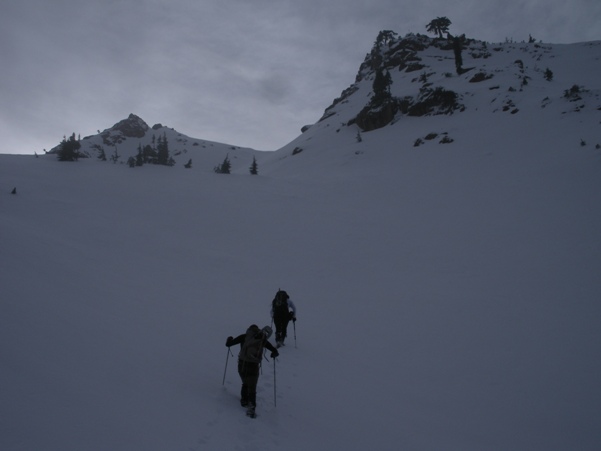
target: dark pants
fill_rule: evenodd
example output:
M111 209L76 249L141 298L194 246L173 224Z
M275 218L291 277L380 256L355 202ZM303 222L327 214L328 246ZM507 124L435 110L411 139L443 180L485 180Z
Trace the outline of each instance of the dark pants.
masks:
M284 317L280 317L278 316L274 317L274 324L276 329L275 336L276 342L283 342L287 335L287 327L290 320L289 314Z
M238 372L242 381L241 396L241 403L256 406L256 390L259 377L259 363L246 362L242 360L238 360Z

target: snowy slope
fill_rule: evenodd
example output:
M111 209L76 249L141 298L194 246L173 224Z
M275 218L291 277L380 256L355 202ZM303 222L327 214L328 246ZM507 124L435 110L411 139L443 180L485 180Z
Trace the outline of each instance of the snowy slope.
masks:
M206 171L213 171L215 167L221 164L226 156L234 166L244 165L247 173L254 156L261 153L249 148L246 148L189 137L172 128L157 123L151 127L141 118L132 113L128 117L97 134L84 137L76 136L81 146L78 150L78 154L83 158L99 159L103 156L104 160L116 164L127 164L129 158L135 158L141 149L149 147L156 153L159 140L164 139L168 142L169 155L175 164L184 165L190 161L192 167L196 166ZM60 148L60 143L49 150L48 154L56 155ZM69 138L73 132L69 132L64 139Z
M248 174L252 149L231 175L212 174L212 165L130 168L91 158L63 164L53 156L0 155L0 388L0 450L332 450L435 450L591 450L600 448L601 361L600 354L601 188L601 113L598 109L599 43L548 47L539 61L518 44L508 44L485 60L464 58L466 67L480 64L496 77L474 85L459 76L437 76L454 64L431 47L432 79L461 94L466 111L426 117L398 116L392 125L357 136L357 125L345 125L367 102L371 80L367 70L356 93L334 107L336 111L275 153L259 153L259 176ZM296 346L292 333L276 364L265 362L259 384L259 419L249 420L238 405L239 380L230 356L223 386L227 336L242 333L250 323L269 324L269 303L279 287L287 290L298 307ZM549 66L555 75L553 81L532 78L520 92L518 54L529 71ZM399 70L391 90L415 96L421 85ZM579 102L564 97L564 91L577 83L587 89ZM498 109L509 97L518 113ZM454 142L438 144L444 133Z

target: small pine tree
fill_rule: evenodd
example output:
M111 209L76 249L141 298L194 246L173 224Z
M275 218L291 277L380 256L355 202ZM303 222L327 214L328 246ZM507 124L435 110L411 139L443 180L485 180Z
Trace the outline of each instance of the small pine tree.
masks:
M387 70L385 74L380 68L376 72L372 87L373 91L372 103L376 105L380 105L386 100L390 98L390 86L392 83L391 76Z
M138 147L137 151L138 150L135 160L137 160L135 162L136 166L143 166L144 162L144 155L141 143L139 143Z
M115 149L113 154L111 157L111 161L115 164L117 163L120 157L119 153L118 155L118 150L116 145L115 144L114 149Z
M184 167L189 169L190 168L192 167L192 159L189 159L188 163L184 165Z
M230 174L231 166L231 164L229 160L229 155L227 155L222 163L222 164L215 167L214 170L215 173L226 174Z
M170 165L170 160L168 142L165 133L162 138L159 136L157 143L157 164L164 165Z
M544 73L544 78L548 81L552 81L553 77L553 72L548 68L547 68Z
M255 175L259 174L258 173L258 165L255 157L253 155L253 160L252 164L249 169L250 170L250 174Z

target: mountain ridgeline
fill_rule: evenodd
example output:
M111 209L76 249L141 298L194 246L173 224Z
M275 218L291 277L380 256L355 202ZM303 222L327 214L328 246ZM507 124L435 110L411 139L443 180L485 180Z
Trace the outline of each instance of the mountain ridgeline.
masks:
M540 107L544 108L552 102L562 102L563 113L587 109L601 110L600 86L582 86L580 80L564 81L566 72L573 73L587 70L587 61L600 65L601 42L565 45L555 45L532 42L524 43L509 42L493 44L464 37L432 38L417 34L410 34L402 38L392 31L382 31L360 67L354 83L326 109L321 121L337 115L343 116L346 125L356 124L362 131L371 131L398 121L404 116L429 116L460 113L483 101L489 105L488 112L516 114L520 111L519 104L535 95ZM350 115L343 113L344 105L356 97L369 100L350 109ZM562 87L554 79L555 72L561 73Z
M403 37L392 31L381 31L359 68L355 81L336 98L315 124L303 126L299 136L275 152L261 152L251 149L192 138L160 124L150 127L139 117L134 114L98 134L80 139L73 135L48 153L59 153L64 146L76 148L76 158L96 158L140 167L145 162L192 167L192 160L200 162L193 167L206 171L216 170L226 163L231 164L233 172L247 172L252 164L257 172L257 163L278 161L289 156L297 156L334 131L349 130L356 141L361 141L363 134L401 123L409 118L425 121L432 117L462 115L464 127L469 126L472 115L494 115L490 120L496 121L506 114L529 120L534 116L547 120L573 114L588 116L595 122L601 110L601 86L597 74L601 72L601 41L573 44L547 44L533 41L521 42L488 43L463 36L431 37L418 34L409 34ZM587 137L575 137L598 146L601 139L597 132ZM408 147L423 142L424 136L415 136L404 142ZM440 143L450 143L454 140L443 132ZM407 140L406 131L398 139Z

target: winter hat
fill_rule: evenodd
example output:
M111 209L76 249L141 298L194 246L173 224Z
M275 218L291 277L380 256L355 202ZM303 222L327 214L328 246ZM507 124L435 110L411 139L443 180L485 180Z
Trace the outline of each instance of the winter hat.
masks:
M265 326L262 330L267 340L268 339L269 339L273 332L271 327L269 326Z

